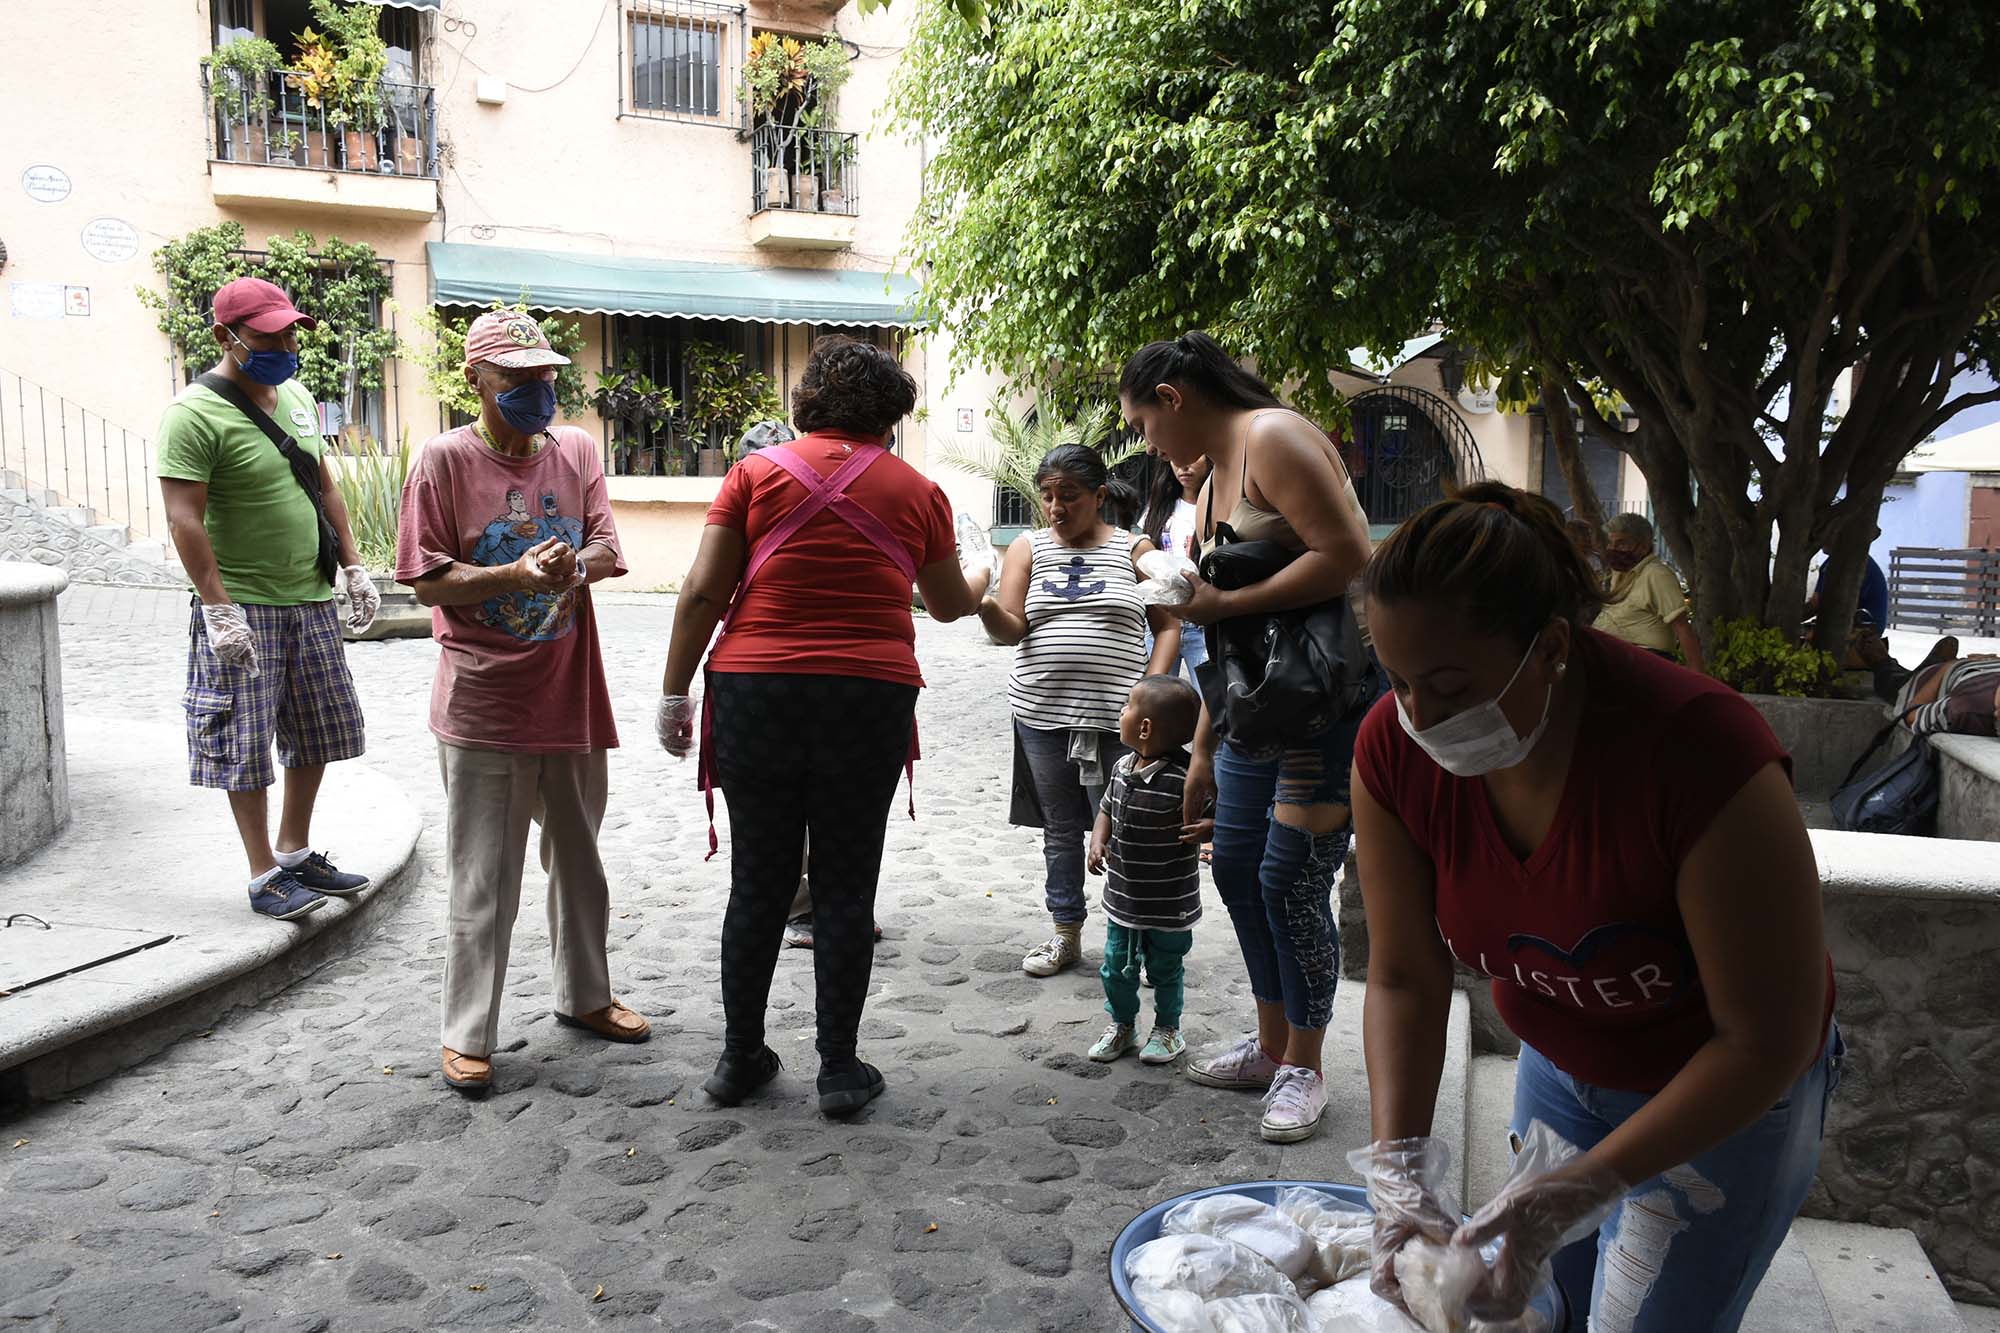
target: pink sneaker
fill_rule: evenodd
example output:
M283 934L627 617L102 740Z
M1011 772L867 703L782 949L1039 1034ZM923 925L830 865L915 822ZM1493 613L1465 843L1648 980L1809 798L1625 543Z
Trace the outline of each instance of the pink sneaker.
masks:
M1207 1086L1226 1089L1253 1090L1269 1088L1281 1066L1266 1055L1257 1036L1253 1033L1232 1045L1187 1063L1186 1074L1192 1081Z

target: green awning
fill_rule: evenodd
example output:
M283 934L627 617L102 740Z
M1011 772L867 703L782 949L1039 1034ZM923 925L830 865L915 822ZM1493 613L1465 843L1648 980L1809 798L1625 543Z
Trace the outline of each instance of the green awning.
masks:
M575 313L671 316L757 322L906 326L920 322L914 308L918 285L903 275L844 269L796 269L535 250L435 241L426 243L433 304L475 306L523 300L533 309Z

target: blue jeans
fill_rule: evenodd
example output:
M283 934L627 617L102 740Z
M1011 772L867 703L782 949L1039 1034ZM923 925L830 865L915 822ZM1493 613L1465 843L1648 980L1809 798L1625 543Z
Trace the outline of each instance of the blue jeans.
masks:
M1195 669L1209 660L1204 627L1191 621L1182 622L1180 646L1178 658L1179 664L1175 674L1181 674L1193 682ZM1150 660L1156 638L1149 627L1146 633L1145 650L1146 659Z
M1330 1019L1339 971L1339 938L1330 898L1348 851L1349 829L1318 835L1278 822L1273 804L1347 804L1353 743L1365 709L1305 745L1268 762L1253 761L1227 743L1219 746L1215 764L1217 791L1212 867L1215 886L1231 917L1256 1000L1283 1004L1288 1023L1299 1029L1323 1029Z
M1835 1026L1817 1060L1764 1117L1701 1156L1635 1187L1595 1235L1570 1245L1555 1256L1554 1271L1572 1310L1571 1329L1581 1331L1587 1313L1599 1333L1733 1333L1800 1207L1817 1170L1828 1105L1839 1083L1846 1048ZM1525 1043L1521 1048L1511 1129L1518 1139L1537 1118L1584 1151L1594 1146L1649 1102L1651 1094L1610 1090L1578 1082Z
M1070 730L1042 730L1026 726L1017 719L1014 723L1030 772L1043 818L1043 847L1046 869L1045 904L1056 924L1082 923L1086 917L1084 882L1086 844L1104 794L1104 784L1083 784L1076 762L1069 757ZM1101 753L1104 772L1127 751L1113 732L1101 733Z

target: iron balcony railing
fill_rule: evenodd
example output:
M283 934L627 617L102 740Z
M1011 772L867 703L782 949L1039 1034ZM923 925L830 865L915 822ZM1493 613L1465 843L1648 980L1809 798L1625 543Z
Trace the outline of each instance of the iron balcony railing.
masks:
M154 481L151 471L152 444L146 439L9 370L0 367L0 473L11 474L10 483L53 494L61 505L88 508L95 522L118 523L140 538L164 535L164 517L152 515L150 502Z
M752 136L752 213L773 209L855 216L859 214L858 134L816 129L792 131L768 122L757 125Z
M275 71L260 88L229 71L216 72L203 67L200 82L206 114L209 160L434 179L438 176L436 92L428 85L382 80L376 98L357 113L350 107L345 112L308 98L299 72Z

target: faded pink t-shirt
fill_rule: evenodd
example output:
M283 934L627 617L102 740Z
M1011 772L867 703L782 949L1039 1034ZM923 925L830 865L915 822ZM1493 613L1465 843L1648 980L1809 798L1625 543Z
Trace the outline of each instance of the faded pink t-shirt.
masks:
M557 594L511 593L474 604L433 608L433 636L442 650L432 690L430 729L444 742L470 747L533 752L578 752L612 748L618 745L588 588ZM587 433L569 426L555 429L555 441L528 458L512 458L489 448L470 426L432 437L414 462L402 496L396 579L406 583L440 572L454 562L480 566L506 565L548 537L559 537L578 550L592 543L606 544L615 556L614 576L626 573L596 444Z

